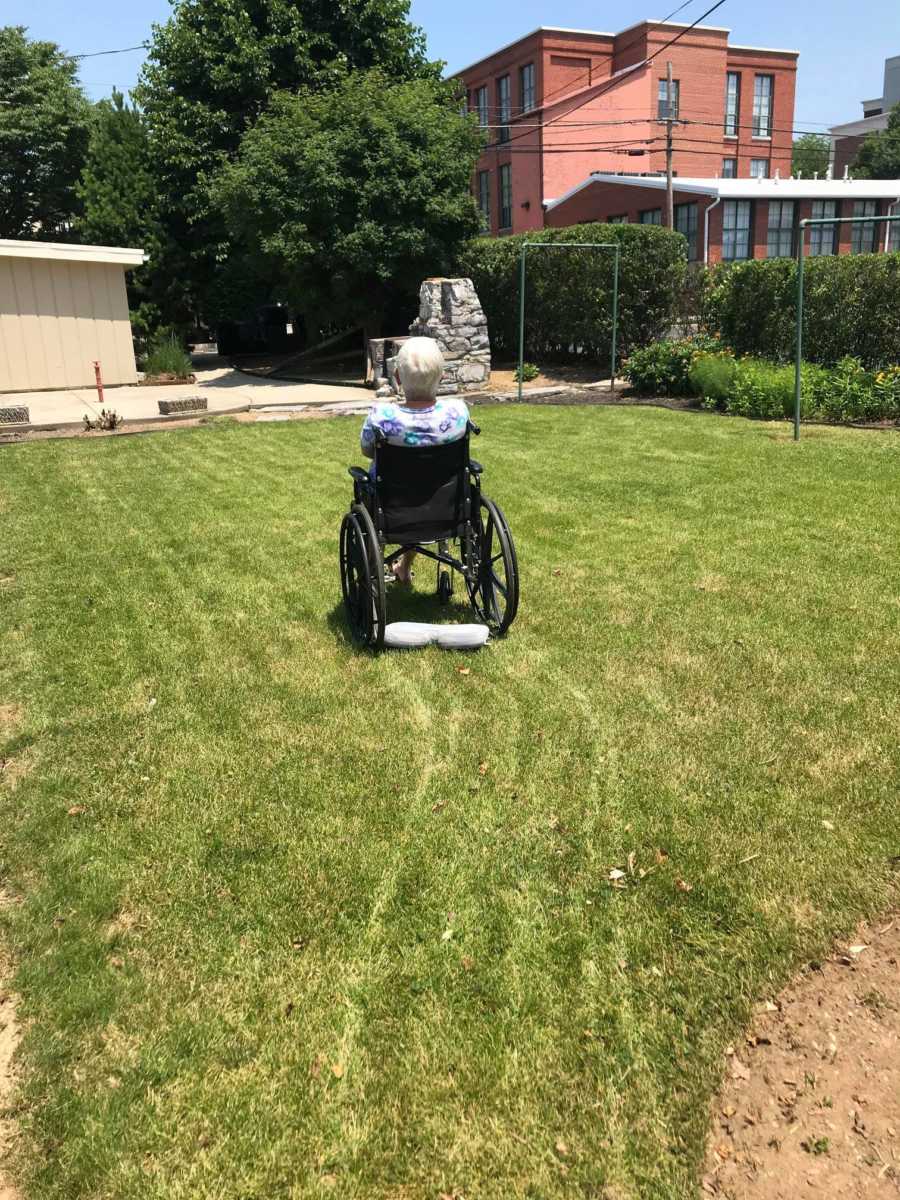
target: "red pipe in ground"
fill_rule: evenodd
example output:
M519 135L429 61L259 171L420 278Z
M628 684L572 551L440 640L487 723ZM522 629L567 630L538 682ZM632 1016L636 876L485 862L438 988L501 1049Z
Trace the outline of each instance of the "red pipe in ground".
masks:
M95 377L99 403L102 411L104 404L103 385L102 381L101 366L100 361L94 361L93 364L95 372Z

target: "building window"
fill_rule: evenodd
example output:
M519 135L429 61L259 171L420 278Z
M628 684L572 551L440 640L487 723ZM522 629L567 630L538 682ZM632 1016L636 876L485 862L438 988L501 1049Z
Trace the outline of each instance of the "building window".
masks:
M473 94L474 98L474 108L478 115L478 122L481 127L486 127L488 124L488 90L487 86L483 86L476 89Z
M772 103L774 83L774 77L770 75L756 75L754 83L753 122L753 137L770 137L772 130Z
M658 90L658 119L665 120L669 118L677 119L679 110L680 92L680 81L672 79L671 103L668 103L668 84L666 79L660 79Z
M820 256L831 255L835 253L835 249L837 226L828 224L810 226L810 245L809 252L810 256ZM812 208L812 219L832 218L837 216L837 201L813 201Z
M768 258L790 257L794 252L795 205L793 201L770 201L768 207L767 246L767 254Z
M662 221L662 211L660 207L654 209L641 211L639 214L639 223L653 225L661 225Z
M501 229L509 229L512 225L512 201L511 164L502 164L499 169L500 203L499 224Z
M740 74L736 72L728 72L726 76L726 87L724 132L726 136L733 137L738 136L739 122L740 96Z
M628 223L628 219L627 214L618 214L607 217L605 223L610 224L624 224Z
M876 248L876 224L867 222L852 225L852 253L874 253ZM877 200L866 200L854 202L853 214L855 218L877 215Z
M757 178L764 179L769 177L769 159L763 159L755 158L751 159L750 172L751 178Z
M535 71L533 63L530 63L520 68L520 83L521 107L523 112L527 111L535 107Z
M688 260L692 262L697 260L698 206L696 202L675 204L674 209L674 225L676 230L685 236L688 246Z
M751 240L751 202L747 200L724 201L723 208L723 229L722 252L723 260L730 261L746 259L750 258Z
M737 158L731 157L723 159L722 172L722 178L737 178Z
M486 232L490 230L490 171L479 171L477 177L477 201L482 223L482 229Z
M499 78L497 82L498 112L500 128L498 132L498 141L505 142L509 140L509 133L508 124L511 114L510 83L509 74Z

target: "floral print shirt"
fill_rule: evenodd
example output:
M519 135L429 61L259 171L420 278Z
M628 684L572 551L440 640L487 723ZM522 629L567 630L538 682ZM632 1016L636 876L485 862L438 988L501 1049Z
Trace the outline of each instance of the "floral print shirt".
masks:
M465 435L469 418L468 408L463 401L455 397L436 399L431 407L414 409L393 401L377 401L372 407L363 425L360 440L362 451L368 457L374 457L376 430L380 431L390 444L402 446L434 446L456 441Z

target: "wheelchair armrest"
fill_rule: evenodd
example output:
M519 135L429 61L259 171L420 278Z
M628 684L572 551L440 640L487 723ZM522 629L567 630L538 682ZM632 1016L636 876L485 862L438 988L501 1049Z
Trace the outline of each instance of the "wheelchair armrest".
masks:
M348 466L348 472L353 479L359 483L368 485L371 481L371 480L368 474L364 469L357 466Z
M483 472L483 466L476 460L469 458L469 466L474 474L479 475Z

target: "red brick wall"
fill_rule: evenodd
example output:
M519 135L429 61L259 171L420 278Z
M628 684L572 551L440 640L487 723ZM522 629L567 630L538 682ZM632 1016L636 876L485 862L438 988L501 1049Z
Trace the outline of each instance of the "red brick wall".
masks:
M727 31L701 27L685 35L671 48L661 49L682 26L643 23L618 35L538 31L462 72L459 77L469 92L487 84L490 124L498 125L496 80L505 73L510 75L512 117L509 145L496 144L496 130L477 167L492 172L492 233L499 233L498 165L510 161L513 172L513 233L542 227L541 201L557 198L596 171L661 172L665 167L664 127L657 122L658 83L669 59L680 85L680 117L692 123L676 126L674 164L676 175L710 177L721 174L724 157L737 157L739 176L749 177L751 158L769 158L771 174L790 174L796 57L788 52L749 51L727 47ZM752 138L753 79L756 72L775 76L772 141ZM724 139L725 74L728 69L742 72L740 131L734 142ZM520 116L519 68L530 61L535 65L537 109ZM661 52L650 68L638 70L609 87L610 74L641 62L655 51Z
M865 138L864 135L838 138L835 142L835 152L833 170L834 176L838 178L842 177L846 166L852 167L855 162L857 154Z
M625 215L630 223L639 223L642 210L660 208L665 223L665 189L599 182L582 189L566 201L546 213L547 227L564 227L575 224L606 221L613 216ZM723 203L715 205L711 197L680 191L675 187L674 204L698 202L698 256L703 259L705 214L709 208L709 263L718 263L722 257ZM767 258L768 228L768 199L754 200L749 196L751 204L752 258ZM853 225L837 225L837 251L842 254L851 252ZM797 201L796 221L812 217L812 199ZM854 200L839 201L836 217L853 217ZM880 225L876 237L876 246L880 251L884 245L884 226ZM887 202L879 201L876 211L880 216L887 213ZM805 232L805 253L809 253L810 231L808 227Z

